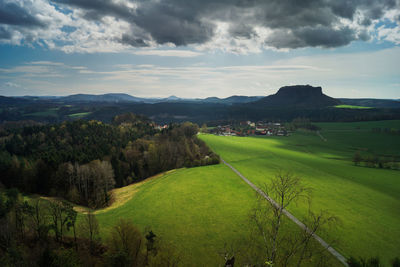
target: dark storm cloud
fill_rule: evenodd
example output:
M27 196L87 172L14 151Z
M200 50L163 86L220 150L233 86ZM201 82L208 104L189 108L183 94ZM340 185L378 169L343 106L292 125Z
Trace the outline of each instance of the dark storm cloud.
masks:
M51 0L51 2L64 4L73 7L77 7L81 8L86 11L85 16L89 19L97 20L106 15L109 15L117 17L127 18L131 16L131 10L124 5L114 3L110 0Z
M338 29L334 29L327 27L316 27L312 28L308 26L307 28L303 28L295 33L298 37L303 39L305 43L309 46L320 46L329 48L330 47L336 47L345 45L349 44L353 40L355 40L355 35L354 31L347 27L342 28Z
M145 40L128 34L123 34L123 35L120 41L122 43L130 45L134 47L146 47L149 45L147 44L146 44Z
M186 8L182 6L172 4L167 1L164 3L152 4L149 2L142 3L140 7L131 18L136 25L149 32L154 39L160 44L169 43L173 43L176 45L183 45L199 43L203 43L208 40L213 34L213 30L212 25L199 19L202 16L198 16L194 10Z
M310 46L315 47L323 47L328 48L341 46L349 44L352 41L356 39L355 33L349 28L345 27L338 29L333 29L329 27L319 26L315 27L303 27L295 30L289 31L278 31L273 34L266 43L268 45L279 48L297 48Z
M199 7L198 5L190 6L190 4L180 5L171 1L131 1L134 3L139 3L139 8L135 10L126 7L125 5L114 3L108 0L55 0L54 2L60 3L81 8L86 11L84 17L90 19L97 20L106 15L110 15L134 24L150 34L155 41L160 44L168 43L172 43L176 45L183 45L199 43L203 43L211 37L213 33L212 25L206 22L200 20L195 7ZM142 47L142 42L136 40L132 43L132 33L126 33L125 37L121 40L123 43L134 44L138 43Z
M249 39L255 36L257 36L257 33L254 31L252 26L247 24L241 23L232 23L229 29L229 32L231 36L236 37L240 37Z
M0 27L0 39L10 39L11 37L11 33L2 27Z
M41 27L45 26L45 25L28 11L23 8L15 3L8 3L1 1L0 2L0 24L16 25L28 27L40 26Z
M228 26L227 33L229 38L250 39L258 37L255 27L271 29L272 35L266 37L265 44L278 48L319 47L335 47L345 45L355 40L366 40L370 38L364 28L371 24L373 20L381 18L386 11L392 9L398 9L400 0L254 0L131 0L129 5L123 1L116 2L109 0L51 0L52 4L61 5L70 9L79 9L82 19L101 22L106 15L129 23L131 29L121 34L115 41L137 47L147 46L151 43L163 44L172 43L178 46L193 44L203 44L212 39L216 33L216 22L225 22ZM0 6L0 23L14 25L40 25L40 21L26 10L15 4L3 2ZM351 28L342 23L342 19L356 22L357 26Z
M130 9L121 4L117 4L107 0L57 0L57 2L72 6L78 7L86 11L86 17L93 19L98 19L103 16L110 15L127 21L134 24L150 34L153 40L160 44L171 43L176 45L201 44L209 40L213 37L215 26L209 21L216 20L223 21L230 24L229 33L233 38L246 38L250 39L255 36L254 27L259 26L270 28L275 31L266 43L279 48L291 48L311 46L332 47L345 45L361 36L363 40L368 39L365 34L357 35L354 30L347 27L334 27L340 18L353 19L357 9L364 13L365 18L361 24L369 25L372 19L380 18L386 9L395 8L396 0L384 0L380 1L372 0L338 0L324 1L316 0L290 1L272 0L268 1L258 0L232 0L212 1L208 0L196 1L185 0L137 1L137 9ZM144 41L134 37L134 33L126 33L121 41L136 46L143 46Z

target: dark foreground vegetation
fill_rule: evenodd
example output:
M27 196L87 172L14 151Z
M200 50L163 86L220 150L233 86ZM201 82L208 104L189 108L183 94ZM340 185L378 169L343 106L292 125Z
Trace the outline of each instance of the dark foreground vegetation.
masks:
M130 220L118 219L109 236L106 240L101 240L99 225L95 216L89 209L81 221L77 222L77 213L69 203L64 201L47 201L40 199L36 199L29 202L25 201L16 189L3 190L0 194L0 265L9 267L20 266L46 266L62 267L89 266L116 266L120 267L137 266L177 266L179 258L172 247L161 242L160 238L148 228L144 236Z
M96 208L106 206L113 200L109 192L112 188L124 186L133 182L137 182L160 172L183 167L192 167L219 163L219 157L210 150L205 143L197 138L198 126L192 123L172 124L167 128L161 131L155 130L154 123L144 117L129 113L114 117L112 123L108 124L97 121L67 121L60 124L56 124L3 128L0 134L0 169L1 183L9 188L15 187L24 192L63 197L73 202Z

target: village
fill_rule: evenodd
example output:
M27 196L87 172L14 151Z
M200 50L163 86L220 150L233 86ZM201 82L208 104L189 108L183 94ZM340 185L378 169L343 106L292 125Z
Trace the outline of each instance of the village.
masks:
M270 122L258 122L244 121L237 124L230 124L216 127L208 131L211 133L220 136L252 136L256 135L273 136L288 136L289 132L284 125L280 123Z

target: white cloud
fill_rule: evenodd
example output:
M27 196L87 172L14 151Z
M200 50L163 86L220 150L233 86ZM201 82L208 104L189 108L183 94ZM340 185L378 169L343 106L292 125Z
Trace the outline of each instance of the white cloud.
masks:
M12 87L16 88L20 87L20 85L12 82L6 82L5 85L7 87Z
M400 44L400 28L396 27L397 28L386 28L382 26L383 27L378 28L378 38L382 40L386 40L392 42L396 44Z
M0 38L0 42L16 45L37 45L70 53L107 53L130 52L138 55L186 57L195 57L201 55L201 51L220 51L236 54L260 53L264 49L291 48L313 46L331 47L327 43L331 42L333 46L345 45L354 40L366 40L370 37L388 41L400 45L400 34L398 24L400 10L397 6L389 8L383 2L365 3L361 1L351 2L355 9L353 16L338 16L330 11L334 5L330 2L322 4L327 7L318 9L320 5L313 7L320 12L326 12L325 20L332 16L330 28L323 28L319 23L316 27L312 21L321 19L324 15L310 14L307 5L303 6L293 1L293 9L283 8L279 9L279 5L285 6L291 3L283 2L277 6L276 13L295 12L290 16L273 16L275 4L261 1L239 5L235 2L211 5L206 1L197 5L207 9L208 13L192 10L191 5L180 3L182 10L200 16L200 21L185 20L166 25L159 25L145 29L150 24L157 20L150 11L156 9L142 10L150 13L134 20L136 12L142 6L157 6L163 1L155 1L144 4L124 0L104 1L94 4L81 4L77 0L73 6L68 1L30 0L6 1L14 2L31 15L33 19L40 21L43 25L34 28L28 25L1 24L0 31L12 35L8 38ZM304 29L317 29L317 31L300 31L296 33L297 26L301 28L305 25L285 26L277 27L271 24L277 21L294 24L293 20L298 23L308 23ZM368 19L369 13L375 10L385 12L369 24L363 22ZM349 35L340 42L335 43L328 35L336 32L340 36ZM190 42L189 48L197 51L175 49L175 45L187 46L187 36ZM377 26L382 20L394 23L397 27ZM324 37L306 39L310 34ZM182 18L171 16L166 16L172 20ZM173 46L169 51L162 48ZM197 38L203 33L205 38ZM347 27L348 31L339 30ZM140 25L144 19L146 24ZM188 31L178 31L182 28ZM139 48L146 45L146 49ZM61 4L55 2L66 2Z
M142 50L131 52L134 54L139 55L152 56L171 57L182 57L186 58L195 57L201 56L203 53L186 50L149 50L145 49L147 50Z
M1 68L0 71L4 75L23 75L26 77L39 77L43 78L45 77L49 78L64 77L66 76L67 72L71 72L86 70L87 68L83 66L70 66L60 62L46 61L35 61L29 62L23 65L17 66L10 68ZM9 76L0 77L1 78L6 78Z

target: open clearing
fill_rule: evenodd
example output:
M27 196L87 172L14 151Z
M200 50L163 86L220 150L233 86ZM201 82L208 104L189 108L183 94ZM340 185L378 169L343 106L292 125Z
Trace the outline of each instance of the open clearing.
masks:
M350 105L336 105L335 108L353 109L371 109L371 107L362 106Z
M210 166L177 170L139 184L129 186L127 190L135 191L124 204L110 209L97 211L96 215L99 221L103 238L107 237L111 228L119 218L130 218L143 232L147 225L165 241L175 247L180 252L183 266L215 266L222 263L223 259L218 253L222 251L225 243L234 244L249 236L248 224L249 213L256 200L254 191L226 166L221 164Z
M386 262L400 254L400 187L400 171L353 166L351 158L355 151L362 149L369 152L385 155L400 155L400 136L384 133L375 133L370 129L378 127L400 129L400 121L388 121L386 122L340 123L322 123L318 125L322 128L321 133L328 141L324 142L316 133L300 131L289 137L225 137L210 135L201 135L200 138L207 142L212 149L255 184L260 186L267 182L279 170L288 170L302 177L307 184L313 188L312 210L326 210L339 217L341 222L337 229L328 233L324 232L318 233L327 241L337 239L341 242L334 247L346 257L353 256L361 256L365 257L378 256ZM300 219L304 218L306 210L306 205L291 206L288 210Z
M87 116L91 114L93 112L83 112L79 113L69 114L68 116L72 118L82 118Z

